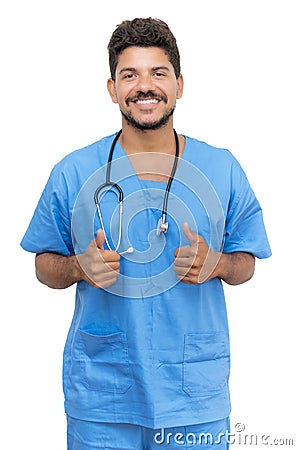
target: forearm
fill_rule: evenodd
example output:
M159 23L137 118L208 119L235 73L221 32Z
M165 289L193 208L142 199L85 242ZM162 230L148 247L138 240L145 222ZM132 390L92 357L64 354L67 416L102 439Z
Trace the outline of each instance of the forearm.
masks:
M232 285L236 285L241 284L251 279L254 273L255 265L255 257L249 253L239 252L233 253L222 253L219 260L218 264L215 270L216 276L220 278L228 284Z
M77 260L76 256L65 256L54 253L44 253L42 254L36 255L35 265L36 269L36 276L39 281L49 287L56 289L64 289L83 279L82 271Z

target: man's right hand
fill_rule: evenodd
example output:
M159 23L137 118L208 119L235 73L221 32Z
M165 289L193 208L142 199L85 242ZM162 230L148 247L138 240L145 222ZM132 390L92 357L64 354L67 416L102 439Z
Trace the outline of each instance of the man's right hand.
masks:
M105 241L105 237L102 229L99 229L95 239L91 241L85 253L76 255L77 259L82 271L82 278L91 285L98 288L106 288L115 283L119 274L120 262L120 255L115 251L105 250L103 246Z

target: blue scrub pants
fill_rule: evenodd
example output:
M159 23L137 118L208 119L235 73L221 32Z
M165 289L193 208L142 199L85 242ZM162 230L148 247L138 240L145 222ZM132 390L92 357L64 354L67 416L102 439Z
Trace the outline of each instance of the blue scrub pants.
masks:
M68 426L67 436L68 442L68 450L93 450L97 449L112 450L174 450L178 449L215 450L227 450L229 447L228 440L229 432L229 418L213 422L195 425L161 429L153 429L131 424L118 424L91 422L76 419L67 416Z

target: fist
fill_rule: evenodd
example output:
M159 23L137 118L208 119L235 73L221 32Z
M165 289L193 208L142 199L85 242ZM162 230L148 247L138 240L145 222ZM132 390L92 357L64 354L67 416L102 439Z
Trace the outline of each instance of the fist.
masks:
M91 285L98 288L105 288L110 286L115 283L119 274L120 262L120 256L117 252L104 249L105 236L102 229L99 229L95 239L91 241L85 253L76 256L84 274L82 278Z

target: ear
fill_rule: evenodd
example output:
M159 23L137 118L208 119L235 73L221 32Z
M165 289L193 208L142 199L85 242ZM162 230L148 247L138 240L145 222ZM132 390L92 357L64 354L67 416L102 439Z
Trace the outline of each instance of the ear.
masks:
M107 82L107 88L113 103L118 103L116 91L115 82L110 77Z
M182 74L180 74L177 80L177 99L180 99L182 96L183 92L184 82Z

